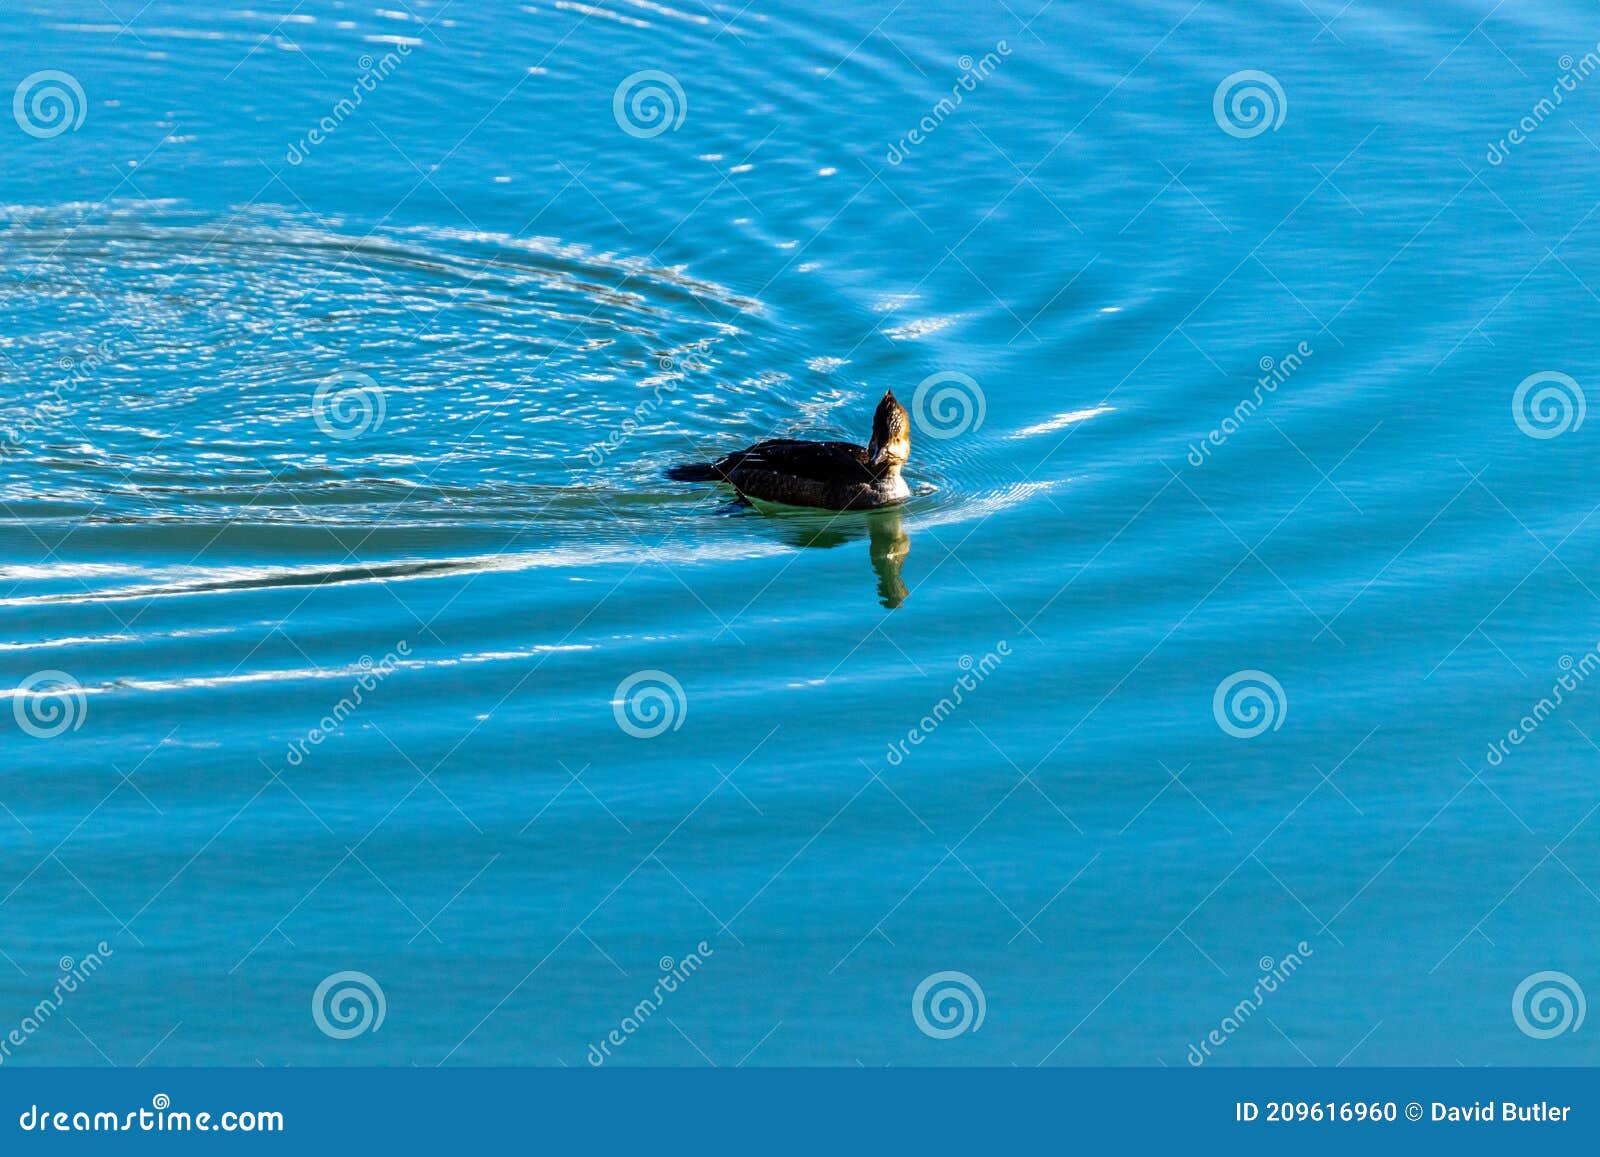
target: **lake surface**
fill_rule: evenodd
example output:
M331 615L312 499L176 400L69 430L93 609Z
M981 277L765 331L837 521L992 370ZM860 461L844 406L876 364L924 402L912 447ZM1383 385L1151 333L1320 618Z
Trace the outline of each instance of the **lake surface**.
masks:
M1582 993L1600 994L1600 524L1592 481L1600 418L1582 419L1600 355L1600 26L1590 5L1018 4L427 3L211 6L115 1L13 5L0 15L15 93L0 176L0 687L6 696L0 798L0 1027L6 1064L459 1065L1595 1064L1600 1054ZM886 388L914 411L911 501L881 515L763 512L662 473L774 435L861 440Z

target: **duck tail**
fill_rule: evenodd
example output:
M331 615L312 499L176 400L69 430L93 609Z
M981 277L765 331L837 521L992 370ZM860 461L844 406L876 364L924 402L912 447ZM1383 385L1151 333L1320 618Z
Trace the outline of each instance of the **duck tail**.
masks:
M687 463L671 467L665 472L668 478L675 481L690 482L714 481L721 477L714 463Z

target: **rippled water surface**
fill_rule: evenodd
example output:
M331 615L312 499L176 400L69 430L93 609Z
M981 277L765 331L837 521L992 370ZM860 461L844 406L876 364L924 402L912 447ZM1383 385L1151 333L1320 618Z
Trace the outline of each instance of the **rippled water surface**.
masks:
M0 742L0 1035L18 1025L5 1064L1587 1064L1600 1052L1543 994L1600 993L1600 685L1592 388L1596 366L1600 25L1589 8L1267 3L762 5L606 3L201 6L114 0L7 8L14 99L0 190ZM663 473L773 435L861 441L887 388L914 411L909 502L873 515L762 509Z

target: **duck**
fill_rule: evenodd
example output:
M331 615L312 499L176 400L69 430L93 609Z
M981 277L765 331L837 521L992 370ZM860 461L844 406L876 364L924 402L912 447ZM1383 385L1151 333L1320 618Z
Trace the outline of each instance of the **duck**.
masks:
M886 391L874 412L871 439L865 447L850 442L777 439L762 441L712 462L688 463L671 467L666 474L673 481L722 483L730 486L744 499L781 505L847 511L875 509L896 505L910 497L910 490L900 471L910 458L910 417L890 391Z

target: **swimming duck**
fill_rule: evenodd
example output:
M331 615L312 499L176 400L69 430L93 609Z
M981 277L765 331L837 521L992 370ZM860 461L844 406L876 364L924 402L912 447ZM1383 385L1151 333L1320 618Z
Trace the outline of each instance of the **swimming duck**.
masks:
M910 454L910 420L905 410L888 390L875 410L871 440L866 447L851 443L778 439L764 441L710 463L690 463L668 469L667 476L676 481L715 481L729 483L742 497L780 504L838 510L861 510L893 505L904 501L911 493L900 473Z

